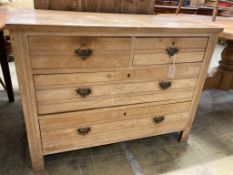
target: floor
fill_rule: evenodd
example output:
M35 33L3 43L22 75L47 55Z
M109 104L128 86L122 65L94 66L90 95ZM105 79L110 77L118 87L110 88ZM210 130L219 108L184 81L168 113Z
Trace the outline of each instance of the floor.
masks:
M8 103L6 93L0 88L0 175L31 175L36 174L43 175L154 175L158 174L175 175L233 175L233 91L207 91L203 93L198 109L191 134L187 143L181 143L177 142L178 133L164 135L120 143L69 152L47 156L45 159L46 170L44 172L34 173L31 169L29 154L25 137L25 133L22 110L20 102L14 65L12 62L10 66L12 72L14 88L15 88L16 102L11 104ZM219 55L220 47L215 55Z

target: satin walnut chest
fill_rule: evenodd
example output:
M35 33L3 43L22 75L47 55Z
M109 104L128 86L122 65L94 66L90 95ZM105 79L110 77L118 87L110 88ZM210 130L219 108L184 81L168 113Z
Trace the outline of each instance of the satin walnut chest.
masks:
M180 141L186 141L192 125L210 60L216 43L217 35L223 29L205 26L184 21L178 17L172 21L165 16L145 15L125 15L75 12L65 12L30 10L24 10L15 14L9 21L7 26L12 36L13 46L19 84L32 163L34 170L41 170L45 167L43 157L50 154L124 141L153 136L167 133L180 132Z

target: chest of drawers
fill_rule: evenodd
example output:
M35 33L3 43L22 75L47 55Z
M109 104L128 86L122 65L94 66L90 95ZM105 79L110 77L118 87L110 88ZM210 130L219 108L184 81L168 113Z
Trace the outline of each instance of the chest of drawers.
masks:
M23 11L14 16L7 25L12 35L13 49L16 59L16 63L29 146L33 168L38 171L44 168L43 156L60 152L95 146L174 132L181 132L180 140L187 140L195 114L210 59L215 46L217 33L222 29L188 23L179 19L172 21L154 16L144 15L127 15L37 11ZM173 76L168 76L168 71L173 71Z

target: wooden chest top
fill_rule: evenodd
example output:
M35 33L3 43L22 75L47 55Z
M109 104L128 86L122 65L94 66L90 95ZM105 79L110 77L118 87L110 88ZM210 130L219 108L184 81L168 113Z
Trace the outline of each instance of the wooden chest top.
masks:
M176 19L168 16L146 15L140 15L118 14L95 13L79 12L67 12L47 10L18 10L7 23L8 28L26 29L27 28L35 30L41 30L45 28L52 27L58 27L65 26L71 29L75 27L90 28L107 28L130 29L138 30L149 29L156 29L164 32L176 29L181 31L185 29L191 30L195 33L201 32L216 33L220 32L224 30L219 27L211 26L206 24L200 23L200 24L189 21L184 20L178 17L178 15Z

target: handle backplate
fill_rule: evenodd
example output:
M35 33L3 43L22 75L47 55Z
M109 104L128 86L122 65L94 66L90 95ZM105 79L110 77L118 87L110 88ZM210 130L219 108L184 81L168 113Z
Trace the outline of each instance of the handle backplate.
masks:
M77 94L81 95L80 96L84 98L85 97L91 94L92 92L93 91L89 88L80 88L76 90Z
M91 128L89 127L84 127L86 128L81 128L77 129L77 132L82 135L84 135L88 134L91 130Z
M157 124L158 124L164 121L165 120L165 116L164 116L160 115L162 116L157 116L153 118L153 121Z
M172 82L170 81L163 81L159 83L160 88L164 90L170 88L172 84Z
M91 49L76 49L75 51L75 55L79 56L82 60L84 60L88 58L93 54L93 50Z
M166 48L165 50L167 54L171 57L178 53L179 51L179 49L175 47L168 47L170 48Z

